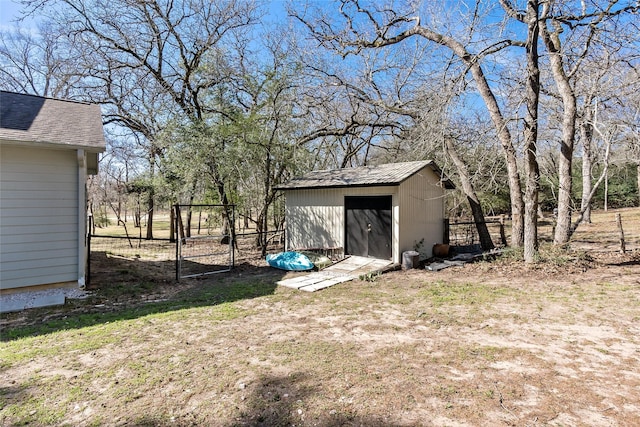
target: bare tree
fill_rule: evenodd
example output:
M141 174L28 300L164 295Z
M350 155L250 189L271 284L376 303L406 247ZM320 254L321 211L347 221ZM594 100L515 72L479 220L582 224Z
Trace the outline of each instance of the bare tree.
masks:
M420 38L445 48L457 58L473 78L476 89L482 98L496 129L496 133L504 149L510 186L512 214L512 246L522 246L524 237L523 220L523 201L515 149L507 120L502 112L497 99L487 79L481 62L492 54L508 46L521 43L506 39L489 44L482 50L474 54L465 45L463 37L459 39L421 23L420 19L411 8L405 11L396 11L401 7L393 8L371 5L366 6L355 0L344 0L339 2L340 19L331 19L320 14L311 17L295 11L290 11L298 20L304 24L319 43L344 55L359 55L363 50L378 49L398 45L413 38ZM476 15L470 19L477 24L475 19L480 17ZM473 33L475 29L471 28L469 32ZM477 7L474 12L479 13ZM470 34L469 39L474 39Z
M77 63L67 55L69 49L64 40L57 37L48 25L41 25L39 33L35 34L16 25L13 29L0 32L0 86L5 90L48 97L71 99L77 98L78 94L74 89L78 79Z
M538 210L538 202L540 183L540 175L537 154L538 132L538 115L540 92L540 77L538 45L540 14L540 3L536 0L527 1L526 10L521 12L515 9L509 0L501 0L502 6L510 16L521 22L525 23L527 27L527 39L525 44L526 58L525 105L524 130L525 171L524 224L524 256L525 262L534 262L538 251L538 228L537 224Z
M529 261L533 260L537 245L537 195L539 184L536 148L539 122L537 110L540 88L537 42L540 35L548 54L548 62L563 109L561 148L558 163L559 186L558 191L559 213L554 242L561 244L567 241L570 232L571 194L571 164L576 133L577 97L572 80L603 29L610 29L621 19L637 11L639 6L633 2L603 1L581 2L580 10L575 10L570 2L546 2L528 1L519 9L517 2L501 1L502 8L508 17L527 24L527 40L518 40L518 32L510 35L501 26L498 32L484 38L479 36L479 28L483 27L487 35L491 20L483 20L483 5L478 2L461 14L465 22L446 26L443 11L423 15L411 4L376 5L357 0L342 0L337 3L338 15L331 17L321 11L311 14L307 12L292 12L306 27L319 43L344 55L358 55L367 50L383 50L417 37L444 48L457 57L472 78L475 88L483 100L504 150L509 180L513 222L513 245L522 244L521 236L526 239L525 258ZM504 114L485 71L493 56L501 53L510 47L526 48L527 80L521 83L526 90L523 140L525 144L526 196L523 201L515 147L508 119Z
M625 119L633 109L633 98L637 96L637 92L640 87L638 80L632 77L636 72L633 66L633 60L624 55L620 46L612 46L608 49L602 49L587 58L582 70L576 77L577 91L582 94L581 101L578 105L578 122L579 130L578 139L582 147L582 196L580 210L583 222L591 223L591 195L594 184L593 169L598 162L596 155L598 138L606 145L608 141L602 140L602 132L598 132L597 126L601 127L606 122L611 124L616 123L621 126L620 131L624 128ZM629 124L634 123L632 112L630 119Z
M605 2L594 2L588 10L585 2L579 10L572 10L568 3L545 4L543 14L545 18L540 21L541 36L549 55L550 69L563 105L561 148L559 162L558 215L554 238L554 243L559 244L567 243L571 235L571 209L572 163L576 133L576 125L578 116L577 97L572 81L583 63L597 37L602 35L606 25L615 25L614 18L638 11L639 5L634 2L619 5L617 0ZM579 39L573 52L562 42L568 38L562 32L571 32L574 39Z
M207 114L222 113L211 109L212 103L207 101L211 90L227 78L227 64L232 62L233 49L228 49L257 21L258 13L257 7L253 2L235 0L180 2L157 0L141 2L96 0L88 2L81 0L26 0L27 7L55 23L57 35L67 38L76 55L83 59L82 76L83 91L91 96L92 101L107 105L107 120L129 128L149 141L149 166L152 173L159 151L155 140L158 130L171 120L186 121L200 125ZM214 188L218 191L223 204L228 202L228 194L223 177L213 163ZM154 195L151 191L148 202L150 219L153 214ZM147 229L148 237L152 237L152 227Z

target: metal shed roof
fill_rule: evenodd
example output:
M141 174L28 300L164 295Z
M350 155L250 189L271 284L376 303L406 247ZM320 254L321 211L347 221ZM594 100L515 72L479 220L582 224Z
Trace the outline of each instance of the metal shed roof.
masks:
M389 186L398 185L403 181L426 167L430 167L440 178L445 188L450 189L456 188L450 180L443 176L440 168L432 160L419 161L385 164L374 166L366 166L351 168L328 170L313 171L277 187L277 189L284 190L321 188L361 187L366 186Z
M10 92L0 91L0 140L21 144L36 144L62 146L73 148L82 148L95 152L102 152L105 148L105 143L101 112L98 105Z

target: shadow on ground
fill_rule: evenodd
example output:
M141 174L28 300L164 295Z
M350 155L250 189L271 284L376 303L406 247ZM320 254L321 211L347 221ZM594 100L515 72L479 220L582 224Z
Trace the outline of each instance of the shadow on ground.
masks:
M246 426L274 426L317 425L325 427L340 426L364 426L383 425L392 427L396 425L388 421L355 413L336 398L335 407L325 407L319 415L318 408L314 408L314 396L324 394L327 390L322 390L320 385L315 384L312 377L304 373L299 372L284 376L262 376L255 383L246 385L249 392L246 402L237 418L225 425L229 427Z
M62 306L38 308L0 315L1 341L7 341L28 336L34 336L121 320L128 320L151 314L204 306L209 306L272 294L276 288L276 283L285 273L266 266L256 266L249 263L238 264L231 271L202 277L175 281L175 264L171 261L148 261L108 256L102 252L97 254L92 254L91 281L87 287L88 297L81 299L70 299Z
M342 402L337 397L334 406L318 407L318 401L326 402L326 389L314 382L313 376L302 372L295 372L286 376L266 375L251 383L242 385L246 391L246 398L236 407L237 413L230 419L213 421L200 419L191 420L178 418L171 421L160 419L151 414L135 421L137 426L172 426L201 425L205 423L222 427L285 427L310 425L326 427L385 426L391 427L416 425L404 423L400 424L393 421L355 412L350 405Z

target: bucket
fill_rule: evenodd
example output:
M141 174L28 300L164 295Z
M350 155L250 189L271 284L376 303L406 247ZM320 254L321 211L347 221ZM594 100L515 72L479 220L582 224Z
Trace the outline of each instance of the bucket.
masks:
M407 251L402 253L402 269L405 270L416 268L419 266L419 253L415 251Z
M449 257L451 248L449 244L435 244L433 247L433 256L436 257L441 258L445 258Z

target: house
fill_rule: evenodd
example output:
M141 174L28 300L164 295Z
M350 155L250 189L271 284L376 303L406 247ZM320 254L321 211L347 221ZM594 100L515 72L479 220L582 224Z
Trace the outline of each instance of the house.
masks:
M4 312L64 303L66 296L84 286L86 262L86 176L97 173L98 153L105 151L105 144L100 107L85 103L0 91L0 311Z
M445 190L455 188L452 182L444 177L439 167L432 160L408 162L332 170L314 171L278 187L286 195L286 240L287 250L320 250L340 255L357 255L401 262L403 252L418 249L423 257L431 257L433 245L443 241L445 206L444 200Z

